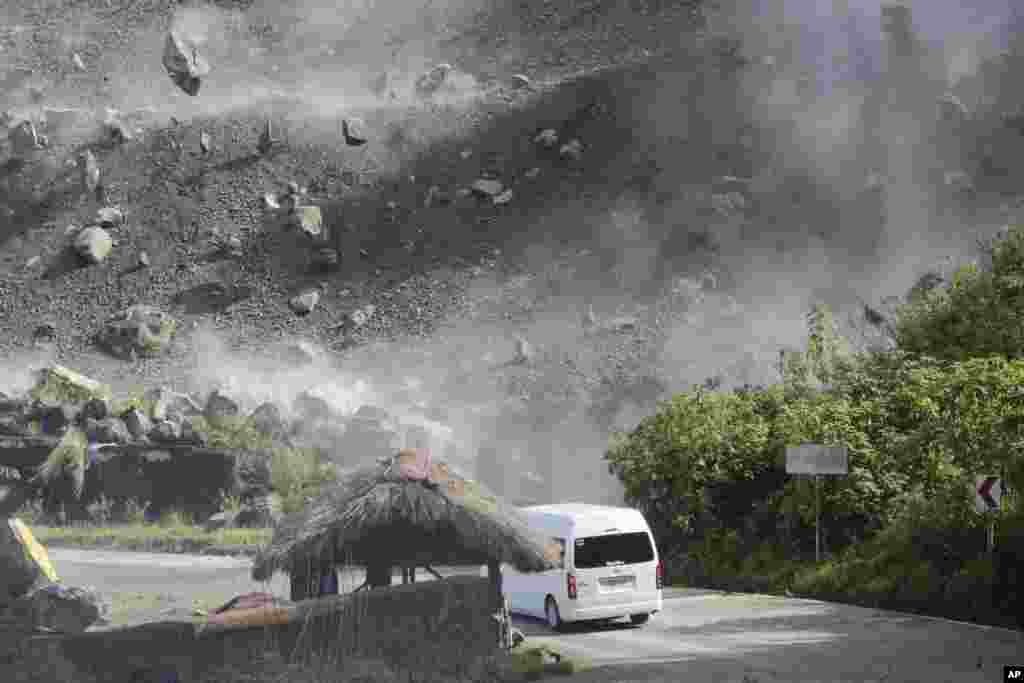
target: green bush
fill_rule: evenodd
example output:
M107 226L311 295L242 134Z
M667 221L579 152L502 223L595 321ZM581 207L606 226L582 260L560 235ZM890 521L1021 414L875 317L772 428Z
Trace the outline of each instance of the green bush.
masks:
M281 496L283 511L287 514L302 509L306 504L306 497L315 496L323 484L334 479L337 475L332 465L321 463L319 453L314 449L279 447L272 450L271 467L271 488Z

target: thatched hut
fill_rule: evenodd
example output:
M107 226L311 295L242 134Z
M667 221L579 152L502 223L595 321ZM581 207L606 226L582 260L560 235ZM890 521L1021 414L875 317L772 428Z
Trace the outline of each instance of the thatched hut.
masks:
M396 456L381 459L376 465L360 468L332 483L301 511L285 517L276 528L271 543L256 556L252 576L262 582L278 570L294 575L311 566L361 565L367 568L367 584L370 588L390 585L392 568L402 566L406 580L414 580L415 567L430 569L432 565L488 565L497 600L501 595L499 564L508 563L523 571L538 571L554 568L558 553L549 540L530 529L518 511L500 500L476 482L457 474L446 462L431 462L428 453L403 450Z

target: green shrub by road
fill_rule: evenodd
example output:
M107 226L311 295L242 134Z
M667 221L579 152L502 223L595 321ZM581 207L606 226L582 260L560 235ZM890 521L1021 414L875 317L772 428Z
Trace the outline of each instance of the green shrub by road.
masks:
M143 524L137 523L105 526L70 526L62 527L31 525L33 535L45 546L59 547L64 546L158 552L185 552L200 553L213 550L241 554L253 554L261 544L269 543L272 535L272 529L224 529L208 532L199 527L186 524Z
M776 590L997 623L1012 622L1024 614L1024 600L1014 575L1023 564L1024 513L1014 495L1004 495L1001 510L983 515L975 511L972 490L976 477L999 475L1011 492L1024 489L1024 348L1018 343L1024 324L1024 228L1016 227L989 248L990 266L965 265L942 287L915 286L889 323L891 347L852 351L823 305L809 312L806 349L783 356L778 384L722 391L712 382L675 395L630 432L616 435L605 458L624 485L628 501L646 512L666 559L667 580L691 585ZM785 447L803 443L843 444L849 453L849 474L822 478L820 495L825 562L814 563L816 491L810 479L785 473ZM999 528L995 554L986 553L986 530L990 523Z

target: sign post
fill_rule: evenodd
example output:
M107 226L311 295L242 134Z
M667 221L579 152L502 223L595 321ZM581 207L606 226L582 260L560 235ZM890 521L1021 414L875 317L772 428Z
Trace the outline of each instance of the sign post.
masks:
M993 513L999 510L1003 489L1001 477L990 475L976 477L973 488L975 507L978 512L989 516L989 523L987 529L987 550L990 554L994 549L995 534Z
M821 511L821 490L820 475L844 475L848 473L848 448L844 445L837 445L827 446L819 444L803 444L786 448L786 473L791 474L808 474L813 475L815 483L816 511L815 532L815 554L816 562L820 562L821 534L820 525Z

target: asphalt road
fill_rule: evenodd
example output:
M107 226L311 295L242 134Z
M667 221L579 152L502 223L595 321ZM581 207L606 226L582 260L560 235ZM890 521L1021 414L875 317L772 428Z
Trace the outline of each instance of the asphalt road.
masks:
M516 625L526 633L528 643L550 643L565 655L581 657L600 668L571 677L574 683L652 681L699 683L707 681L807 682L916 682L985 683L1001 681L1003 664L1024 664L1024 633L885 611L790 598L688 589L667 589L664 611L640 628L624 623L574 627L555 635L542 622L516 617ZM72 585L90 585L111 596L120 610L120 623L187 615L194 606L211 607L241 593L264 589L287 597L286 579L278 576L269 584L255 584L249 577L248 559L52 548L49 552L61 579ZM362 576L354 572L342 576L343 589L361 584ZM442 575L468 570L444 569Z

